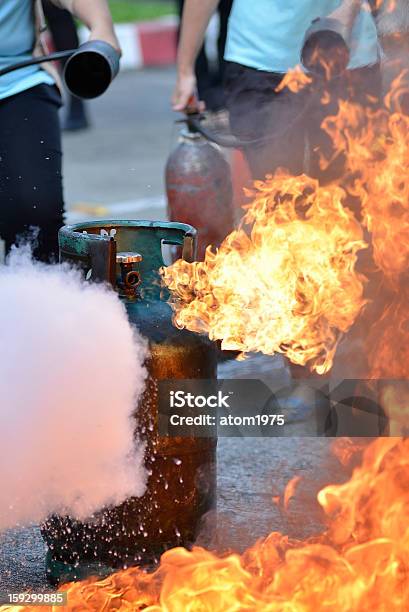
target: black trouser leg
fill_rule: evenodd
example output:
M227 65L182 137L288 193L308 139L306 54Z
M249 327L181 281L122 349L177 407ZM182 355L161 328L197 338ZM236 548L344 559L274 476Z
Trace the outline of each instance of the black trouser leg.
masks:
M284 75L254 69L227 61L225 75L226 104L229 111L231 131L241 140L260 140L259 144L245 148L245 153L254 179L264 179L266 174L272 174L281 166L295 175L302 173L303 169L305 135L304 122L305 96L303 92L295 94L286 89L277 94L276 89Z
M239 138L243 140L270 139L263 143L247 148L246 155L254 178L263 179L266 173L274 173L279 166L286 169L295 176L306 170L304 163L306 137L308 133L311 150L309 173L322 183L341 179L344 169L343 159L339 157L324 173L320 167L319 158L321 153L328 158L332 157L331 141L321 126L324 119L337 113L339 100L345 100L363 105L365 107L376 107L381 93L380 66L376 65L348 71L345 76L327 84L315 83L295 94L286 88L278 93L276 89L284 75L257 70L227 61L225 77L226 97L232 131ZM327 89L330 96L330 104L322 104L323 91Z
M220 20L220 30L218 40L219 69L219 86L223 88L224 78L224 74L226 65L226 61L224 59L224 55L227 38L228 26L228 22L233 2L233 0L221 0L218 8Z
M47 260L51 257L57 257L58 251L57 233L63 222L63 197L61 168L62 156L58 111L60 104L60 96L56 88L48 85L40 85L21 93L0 101L0 236L6 243L7 250L15 243L18 236L27 232L31 227L39 228L38 245L34 253L37 258Z
M43 0L44 10L56 50L61 51L77 48L79 44L79 39L75 22L70 12L57 7L48 0ZM72 122L77 122L77 128L87 127L87 119L85 115L85 106L83 100L74 96L69 92L67 92L67 118L64 124L65 129L69 129L71 121L71 129L76 129ZM68 58L60 61L63 69Z

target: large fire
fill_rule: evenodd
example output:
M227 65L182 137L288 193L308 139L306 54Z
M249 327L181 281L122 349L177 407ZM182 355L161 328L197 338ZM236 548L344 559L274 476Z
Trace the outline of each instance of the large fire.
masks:
M337 186L320 187L316 181L305 176L291 177L280 174L255 184L254 199L244 218L244 225L227 237L217 251L207 250L204 262L188 263L182 260L163 270L164 281L175 297L172 301L176 324L194 331L207 332L212 340L222 340L222 349L246 352L260 351L266 354L283 353L298 365L308 364L320 374L329 371L339 339L356 319L364 303L363 293L364 279L354 270L358 251L366 247L361 227L349 210L342 205L346 193Z
M323 125L334 143L336 154L345 156L347 167L347 174L344 180L351 195L358 197L362 210L362 221L371 234L374 261L390 283L397 287L400 282L400 274L407 270L409 262L409 184L406 178L409 167L409 116L400 112L400 101L407 92L403 85L403 78L402 74L393 84L391 93L386 97L386 108L375 111L364 110L361 106L349 104L341 101L338 115L327 119ZM327 164L326 160L322 160L322 165Z
M320 374L330 370L339 339L357 319L365 303L363 295L366 279L356 270L357 252L367 246L363 241L364 231L369 232L372 260L371 273L378 271L383 277L371 281L372 321L367 343L369 359L368 378L405 376L409 321L406 308L407 272L409 264L409 183L405 178L409 170L409 116L402 113L401 102L407 94L404 73L394 83L382 109L371 110L340 100L338 115L325 119L323 126L334 144L331 159L321 159L323 169L341 155L345 161L342 189L335 185L323 187L307 176L293 177L281 173L257 182L241 228L226 237L218 251L207 250L205 261L191 264L181 261L163 270L163 280L171 291L176 324L194 331L205 332L213 339L222 340L222 348L246 352L283 353L295 364L308 366Z
M404 382L408 376L409 317L408 306L408 287L407 271L409 263L409 187L406 178L409 168L409 116L403 111L408 98L407 75L403 72L394 82L385 100L385 108L367 113L359 106L341 102L337 116L328 119L322 124L334 143L335 155L341 155L345 158L346 168L344 183L349 194L360 202L363 224L370 233L373 259L379 276L373 285L372 319L366 340L366 348L368 355L368 377L375 379L387 379L402 380L399 384L383 384L379 399L390 422L390 434L395 435L406 434L408 430L409 387ZM321 160L324 167L328 160Z

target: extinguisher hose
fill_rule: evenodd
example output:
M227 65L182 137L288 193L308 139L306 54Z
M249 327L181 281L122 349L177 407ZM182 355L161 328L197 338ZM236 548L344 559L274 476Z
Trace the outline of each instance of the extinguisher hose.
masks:
M0 77L5 75L11 72L30 66L40 64L46 62L54 61L63 59L67 58L71 56L78 50L73 49L69 50L57 52L47 55L35 57L29 59L15 64L10 65L0 70Z
M301 112L296 115L292 121L279 130L265 136L259 138L246 140L237 138L233 135L220 134L204 127L201 121L202 117L200 113L187 114L183 122L186 123L190 131L199 133L209 141L214 143L221 147L226 148L245 149L248 147L258 146L263 144L267 144L274 140L285 138L288 134L307 113L320 96L314 93L308 102Z

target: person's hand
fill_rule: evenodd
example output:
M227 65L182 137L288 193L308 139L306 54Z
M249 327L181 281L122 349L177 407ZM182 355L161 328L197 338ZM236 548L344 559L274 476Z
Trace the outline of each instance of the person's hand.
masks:
M194 99L196 95L197 82L194 73L179 73L177 79L176 85L172 97L172 106L173 110L182 112L187 108L192 99ZM201 111L203 108L203 103L199 103Z
M118 39L113 28L108 24L92 28L89 39L90 41L95 40L100 40L105 42L109 44L122 56L122 53Z

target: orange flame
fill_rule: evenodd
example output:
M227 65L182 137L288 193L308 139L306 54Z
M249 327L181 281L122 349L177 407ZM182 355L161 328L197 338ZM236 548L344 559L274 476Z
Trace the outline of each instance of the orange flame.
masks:
M304 71L302 70L301 66L297 66L294 68L289 70L284 76L279 85L275 88L275 92L278 93L286 88L288 89L293 93L297 93L303 89L312 82L312 78Z
M383 9L384 9L386 13L392 13L396 10L397 6L397 0L375 0L374 8L378 10Z
M409 327L408 294L406 290L385 308L380 318L374 325L368 339L368 347L370 358L371 374L371 378L376 379L385 379L389 378L398 380L407 378L409 359Z
M341 101L338 115L325 120L323 126L331 137L336 149L336 154L345 156L347 163L347 173L348 191L359 198L362 208L363 222L371 233L374 261L393 286L398 284L400 274L406 270L409 264L409 183L405 180L409 167L409 117L397 112L391 113L387 110L370 111ZM396 105L392 94L386 97L387 103ZM394 83L394 91L399 93L400 79ZM322 160L323 167L326 162Z
M350 464L355 457L360 454L367 445L366 439L358 438L353 438L355 439L345 437L341 438L337 438L334 442L332 446L332 451L342 465L346 466Z
M404 109L402 106L402 101L407 97L409 92L408 83L408 70L404 70L398 74L398 75L393 81L391 85L390 90L385 97L385 105L388 110L392 112L404 113Z
M301 476L293 476L287 484L282 495L273 495L272 498L273 503L276 504L279 509L288 510L290 501L295 497L296 490L301 479Z
M288 483L285 489L283 501L284 508L287 510L289 506L291 499L295 496L295 492L300 480L302 478L298 476L294 476Z
M357 252L365 247L360 226L342 203L345 193L335 186L320 188L317 182L305 176L295 177L278 175L256 183L253 202L248 209L243 221L251 227L249 235L243 226L226 238L217 252L207 250L204 262L187 263L181 260L162 270L163 280L174 296L172 303L175 313L175 324L195 331L208 333L212 340L221 339L223 349L247 352L260 351L266 354L283 353L298 365L308 364L319 373L324 373L330 368L340 336L351 326L363 305L363 279L354 270Z

